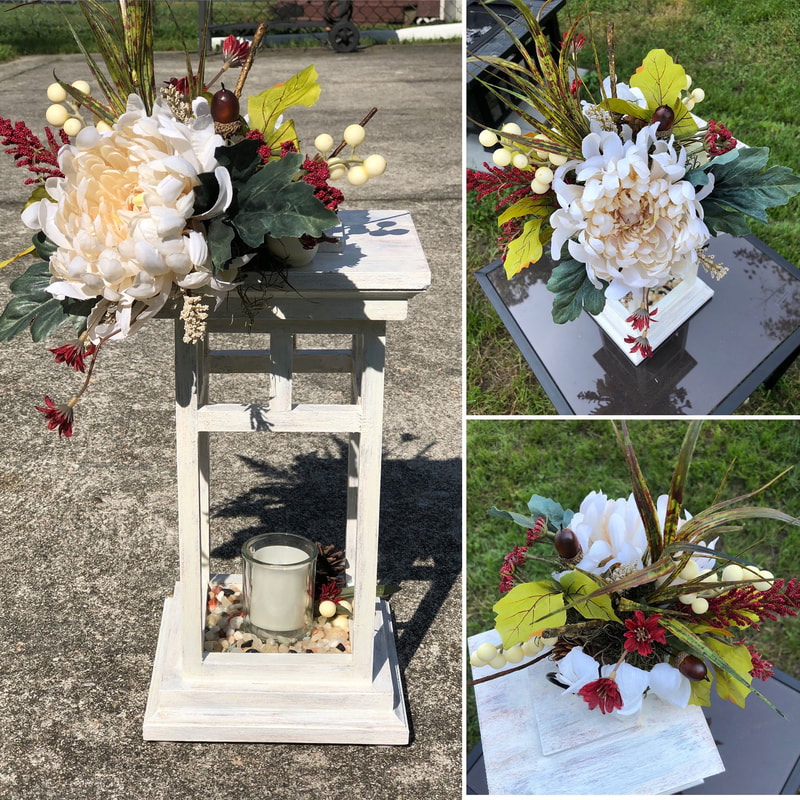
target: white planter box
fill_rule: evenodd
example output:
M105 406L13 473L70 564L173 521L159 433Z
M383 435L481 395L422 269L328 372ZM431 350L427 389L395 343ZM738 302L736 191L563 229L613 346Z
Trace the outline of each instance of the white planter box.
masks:
M698 277L692 286L688 287L686 281L682 282L656 304L658 312L652 320L648 334L648 341L654 351L660 345L706 303L710 300L714 293L713 289ZM644 359L638 351L634 353L630 352L632 345L625 342L625 337L636 335L630 323L625 321L633 313L618 300L607 300L603 311L597 315L592 315L596 322L625 354L634 365L640 364Z
M555 794L669 794L702 783L703 779L725 770L700 707L677 708L652 697L645 698L641 714L632 721L590 710L580 695L562 695L563 690L546 679L546 674L557 669L551 660L545 659L530 667L474 687L480 726L489 793L498 795ZM488 631L469 638L470 653L484 642L501 643L497 631ZM489 667L471 669L475 679L497 672Z

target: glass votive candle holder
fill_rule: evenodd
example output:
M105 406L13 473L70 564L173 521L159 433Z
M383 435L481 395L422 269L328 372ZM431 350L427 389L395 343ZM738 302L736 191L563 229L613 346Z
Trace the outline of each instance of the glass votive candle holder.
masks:
M244 629L262 638L302 639L310 633L313 620L313 606L316 565L318 549L315 543L305 537L288 533L264 533L251 538L242 547L243 599Z

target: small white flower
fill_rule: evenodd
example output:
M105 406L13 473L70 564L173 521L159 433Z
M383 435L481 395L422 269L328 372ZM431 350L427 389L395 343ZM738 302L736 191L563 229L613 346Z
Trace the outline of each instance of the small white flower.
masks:
M579 692L584 685L598 678L598 663L590 656L584 652L582 647L574 647L562 659L557 662L558 670L556 677L561 683L569 685L562 694Z
M657 664L649 671L649 687L661 700L681 708L687 707L691 694L691 682L677 669L666 662Z
M623 662L616 670L616 675L614 679L618 687L623 704L621 709L614 709L613 713L622 717L634 715L640 711L642 705L644 694L649 682L649 672ZM601 677L609 677L615 669L615 665L604 665L601 669Z

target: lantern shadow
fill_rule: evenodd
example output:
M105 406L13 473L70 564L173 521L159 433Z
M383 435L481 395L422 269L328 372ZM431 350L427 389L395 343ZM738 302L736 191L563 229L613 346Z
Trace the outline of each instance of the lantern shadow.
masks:
M413 603L413 614L405 621L395 621L398 659L403 670L409 664L458 579L461 569L461 459L437 460L427 458L424 451L409 459L383 458L382 467L378 569L378 583L402 586L394 605ZM256 485L211 510L214 519L251 520L250 524L231 533L211 550L211 559L238 560L242 544L253 535L267 530L296 533L343 550L345 546L348 446L346 441L333 436L328 452L314 451L295 455L289 467L277 466L269 461L243 456L237 457L248 472L257 476ZM226 565L225 571L238 572L238 566Z

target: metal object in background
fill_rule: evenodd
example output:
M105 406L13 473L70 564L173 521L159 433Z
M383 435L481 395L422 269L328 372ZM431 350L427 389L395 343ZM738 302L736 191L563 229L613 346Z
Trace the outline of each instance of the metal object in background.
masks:
M327 31L329 43L337 52L353 52L360 42L360 30L378 26L405 26L441 21L446 14L447 0L274 0L242 3L237 0L199 0L198 5L198 32L202 31L206 10L210 5L211 15L206 42L199 41L200 46L209 49L212 36L251 35L261 21L268 21L269 33L282 31L315 28Z

